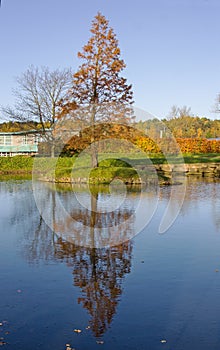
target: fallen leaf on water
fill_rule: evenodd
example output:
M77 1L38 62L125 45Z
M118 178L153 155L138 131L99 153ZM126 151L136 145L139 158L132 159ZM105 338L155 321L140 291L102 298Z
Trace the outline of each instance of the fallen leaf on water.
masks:
M81 333L83 331L79 329L74 329L74 332L77 333Z
M71 347L71 345L67 343L66 346L66 350L75 350L75 349Z

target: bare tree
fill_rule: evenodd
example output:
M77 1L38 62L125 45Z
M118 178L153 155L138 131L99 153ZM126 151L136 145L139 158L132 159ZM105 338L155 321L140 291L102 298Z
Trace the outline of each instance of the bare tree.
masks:
M215 100L215 104L213 110L214 113L220 113L220 93L218 93Z
M185 104L183 107L178 107L175 105L174 104L171 108L171 110L167 119L182 118L180 117L192 116L191 107L187 107Z
M33 129L34 123L32 122L36 122L36 128L40 130L45 140L51 144L51 153L53 156L54 152L53 127L56 121L56 117L59 111L60 107L59 105L61 100L65 101L72 78L71 69L56 70L50 71L48 67L43 67L40 69L31 65L21 76L16 78L17 86L13 91L15 98L15 104L13 108L9 106L1 108L5 118L12 120L27 123L31 122L31 126Z

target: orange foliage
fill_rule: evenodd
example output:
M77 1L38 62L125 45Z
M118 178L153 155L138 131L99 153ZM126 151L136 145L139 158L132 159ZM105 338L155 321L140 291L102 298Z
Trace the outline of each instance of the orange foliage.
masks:
M163 138L155 141L147 137L141 137L136 140L135 144L147 153L158 153L165 152L169 154L176 154L180 151L183 153L190 153L194 154L205 153L220 153L220 140L212 140L197 138L177 138L175 143L175 139L167 139ZM179 150L178 150L177 146L179 146Z
M177 141L180 147L181 152L184 153L220 153L220 141L214 140L203 139L197 138L179 138L181 139L177 139Z

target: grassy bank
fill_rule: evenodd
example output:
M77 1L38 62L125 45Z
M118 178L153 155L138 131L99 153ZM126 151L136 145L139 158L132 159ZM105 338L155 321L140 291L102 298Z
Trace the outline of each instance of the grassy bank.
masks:
M0 174L31 174L33 166L34 158L30 157L20 156L16 156L12 157L0 157Z
M100 155L99 167L91 170L89 166L90 162L90 158L89 156L74 158L76 157L44 158L35 158L23 156L7 157L0 157L0 175L4 175L8 174L15 175L31 175L34 166L36 172L42 177L47 180L54 179L54 168L55 170L55 181L59 182L69 182L71 178L74 182L87 182L88 177L91 184L92 183L108 183L115 179L122 180L123 182L138 183L139 179L139 175L154 179L155 175L152 171L152 173L145 174L143 169L146 164L162 164L167 163L167 159L160 155L151 155L148 160L141 155L135 154L129 157L127 155L115 154L114 158L122 158L125 160L115 159L105 159L107 155ZM186 164L206 163L220 163L220 153L214 154L185 154L183 157ZM168 163L179 164L183 163L183 158L176 156L169 156ZM137 174L136 169L139 169Z

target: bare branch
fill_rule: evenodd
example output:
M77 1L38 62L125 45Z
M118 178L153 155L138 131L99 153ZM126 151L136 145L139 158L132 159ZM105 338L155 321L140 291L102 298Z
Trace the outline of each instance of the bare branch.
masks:
M16 78L17 87L13 91L15 98L14 108L9 107L9 106L1 108L4 117L10 120L27 122L32 121L39 123L44 131L48 127L52 127L55 122L56 116L60 108L60 100L65 100L71 83L71 70L67 69L50 71L48 67L42 67L39 71L38 67L30 66L21 76Z

